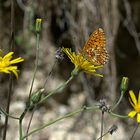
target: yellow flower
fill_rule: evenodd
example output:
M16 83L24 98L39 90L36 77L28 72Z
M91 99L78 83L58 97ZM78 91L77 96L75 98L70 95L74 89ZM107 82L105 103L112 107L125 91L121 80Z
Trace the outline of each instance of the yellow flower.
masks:
M19 57L15 59L11 60L13 58L12 54L13 56L14 52L10 52L3 57L0 56L0 71L1 73L5 73L9 74L13 72L16 77L18 78L18 73L19 71L17 66L13 64L19 63L23 61L24 61L24 59L20 57Z
M129 92L130 96L129 101L130 103L134 109L134 110L129 113L128 116L132 118L136 116L137 114L137 122L140 123L140 92L139 90L138 100L137 100L135 95L133 91L131 89Z
M76 54L76 53L71 51L71 49L67 48L63 48L63 50L69 58L74 65L75 65L75 69L77 69L79 71L83 71L83 72L97 76L103 77L103 75L99 74L96 73L96 69L103 67L102 65L100 66L94 66L92 62L88 61L83 55L79 53L80 54Z

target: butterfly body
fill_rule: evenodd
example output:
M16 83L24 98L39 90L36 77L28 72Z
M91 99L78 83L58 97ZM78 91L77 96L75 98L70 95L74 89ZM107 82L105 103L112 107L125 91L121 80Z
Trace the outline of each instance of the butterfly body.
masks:
M109 56L107 51L105 47L106 43L106 41L103 29L99 28L94 32L93 32L86 43L81 51L82 55L84 55L84 57L85 57L95 65L104 65L108 60Z

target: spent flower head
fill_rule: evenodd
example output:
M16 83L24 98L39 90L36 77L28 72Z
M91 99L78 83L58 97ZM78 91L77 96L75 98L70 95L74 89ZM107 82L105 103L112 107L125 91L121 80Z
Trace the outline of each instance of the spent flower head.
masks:
M62 60L61 61L64 59L64 55L63 50L62 48L58 48L55 54L55 58L58 60Z
M108 104L107 103L106 99L104 98L102 99L100 99L98 103L99 109L104 112L109 112L110 109Z
M71 49L67 48L63 48L63 50L69 58L74 65L75 65L75 69L78 69L76 70L80 72L81 71L82 71L89 74L97 76L103 77L103 75L99 74L96 73L96 69L104 67L102 65L98 66L92 65L94 64L85 58L87 57L85 57L80 53L77 54L77 53L71 51Z
M133 108L133 110L127 115L132 118L136 116L137 116L137 122L140 123L140 90L139 92L138 99L136 99L136 97L133 91L131 89L129 92L130 96L129 101Z
M19 72L18 68L15 64L19 63L23 61L24 61L24 59L20 57L16 58L17 59L12 59L13 57L14 52L10 52L3 57L0 56L0 72L3 73L9 74L12 73L18 78L18 74Z
M110 129L108 131L111 135L115 132L117 131L118 127L116 125L112 125Z

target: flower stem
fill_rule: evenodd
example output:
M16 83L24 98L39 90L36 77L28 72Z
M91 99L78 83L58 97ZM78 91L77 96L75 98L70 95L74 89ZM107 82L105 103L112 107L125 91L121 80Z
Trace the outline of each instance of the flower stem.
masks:
M38 104L39 104L45 101L51 96L62 91L74 77L72 74L71 77L64 83L54 90L48 93L48 95L41 100Z
M25 116L28 110L28 108L25 108L24 112L22 113L19 119L19 130L20 140L22 140L23 135L22 124L23 119Z
M0 106L0 110L4 115L9 117L13 119L18 119L19 121L19 118L17 117L15 117L11 115L7 114L7 112L5 112Z
M10 50L13 50L14 46L14 40L15 34L14 30L15 26L14 28L15 25L15 23L14 16L15 18L14 12L15 8L14 10L14 4L15 6L14 0L11 0L11 43ZM13 82L13 77L10 73L9 81L8 96L7 105L6 109L6 113L9 114L9 111L11 99L12 88ZM8 121L9 116L6 115L5 124L3 134L3 140L6 140L7 129Z
M124 119L128 118L128 116L121 115L114 113L111 111L110 110L109 114L115 117L116 117Z
M111 109L112 110L116 109L117 107L120 103L123 98L125 92L123 91L121 91L121 93L120 97L117 102Z
M33 117L35 112L36 106L35 106L32 112L28 125L26 132L26 136L28 134L31 124ZM25 139L28 140L28 137Z
M37 36L36 41L37 41L36 44L36 54L35 67L32 80L30 89L29 94L29 102L31 97L31 96L34 82L36 74L38 67L39 53L39 43L40 35L38 32L37 34L36 38Z
M12 81L13 77L10 73L9 81L8 94L8 98L6 110L6 114L10 114L9 113L10 106L11 98L12 91L13 79ZM3 136L3 140L6 140L7 129L8 121L9 116L7 115L6 116L5 123Z
M67 114L52 121L51 121L48 123L32 131L25 136L24 136L22 140L23 140L27 137L43 129L48 127L53 124L61 120L71 117L84 111L90 111L98 108L96 107L89 107L83 106L83 107L73 112Z
M139 126L139 123L138 123L134 130L134 131L130 139L131 140L133 140L134 136L135 135L137 130Z
M35 78L38 67L39 53L39 46L40 34L38 31L37 33L36 36L37 34L36 39L36 54L35 67L34 71L31 85L29 95L29 102L30 102L32 91ZM31 118L28 125L26 133L28 133L28 131L29 131L32 119L33 116L31 114ZM26 139L28 140L28 138Z

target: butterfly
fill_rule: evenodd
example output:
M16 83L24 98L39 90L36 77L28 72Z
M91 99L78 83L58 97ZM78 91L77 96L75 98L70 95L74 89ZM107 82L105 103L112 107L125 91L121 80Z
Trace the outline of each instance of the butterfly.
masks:
M80 52L85 58L86 56L86 59L90 61L95 65L102 65L106 64L109 58L109 55L105 47L106 43L105 34L103 30L104 29L99 28L98 29L94 31L91 35L88 40L83 47L83 48Z

